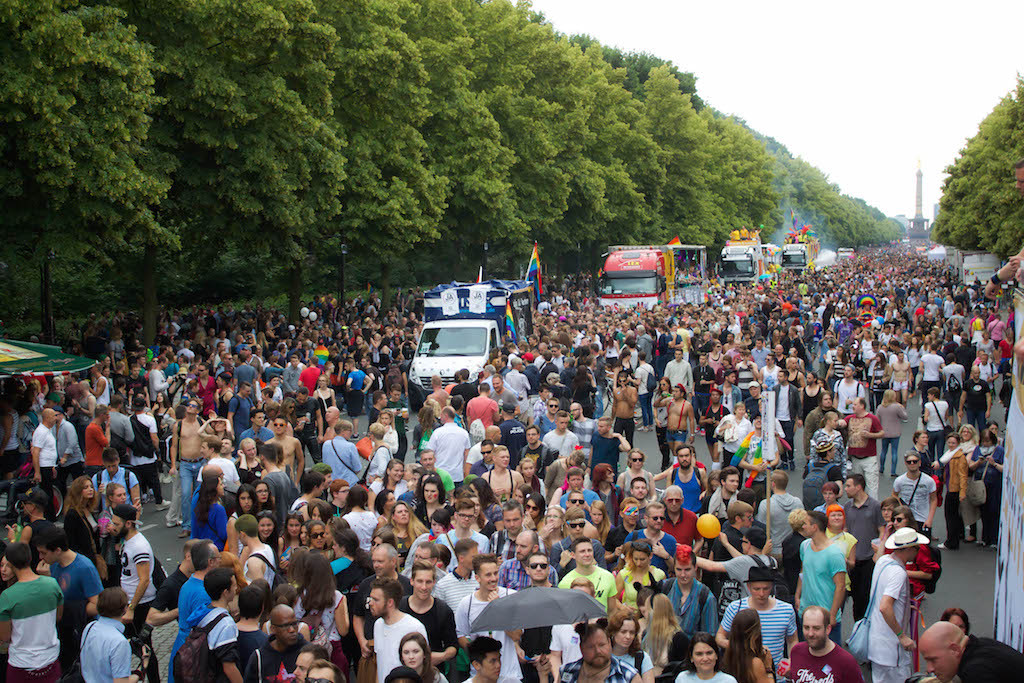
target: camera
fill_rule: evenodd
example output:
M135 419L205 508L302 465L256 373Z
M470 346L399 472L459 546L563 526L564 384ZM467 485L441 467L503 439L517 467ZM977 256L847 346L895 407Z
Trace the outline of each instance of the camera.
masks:
M144 653L143 647L148 648L152 653L152 638L153 626L147 623L139 629L137 634L129 638L130 647L133 654L141 659Z

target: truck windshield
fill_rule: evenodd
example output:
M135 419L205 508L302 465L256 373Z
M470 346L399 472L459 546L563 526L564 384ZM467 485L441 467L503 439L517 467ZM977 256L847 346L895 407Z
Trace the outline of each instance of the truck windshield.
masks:
M656 277L652 275L643 277L602 277L600 295L633 294L658 294L658 282Z
M806 264L803 253L799 252L787 252L783 254L783 265L794 266L805 266Z
M420 340L417 355L424 357L474 356L484 356L487 352L487 327L431 327L423 330Z
M750 259L744 259L740 260L724 260L722 263L721 272L723 276L750 276L754 274L754 270L753 265Z

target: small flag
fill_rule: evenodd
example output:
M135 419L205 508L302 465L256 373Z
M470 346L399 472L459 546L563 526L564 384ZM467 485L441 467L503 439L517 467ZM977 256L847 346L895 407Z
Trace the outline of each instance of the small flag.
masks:
M478 278L476 282L481 284L483 276L483 273L482 264L479 269Z
M682 244L680 238L676 235L673 239L668 242L668 245L673 246Z
M539 251L537 242L535 242L533 250L527 271L527 279L535 281L535 301L539 303L541 295L543 294L541 278L541 266L539 260Z
M517 334L514 323L510 301L506 298L506 310L505 314L506 324L506 333L510 340L514 342L517 341Z

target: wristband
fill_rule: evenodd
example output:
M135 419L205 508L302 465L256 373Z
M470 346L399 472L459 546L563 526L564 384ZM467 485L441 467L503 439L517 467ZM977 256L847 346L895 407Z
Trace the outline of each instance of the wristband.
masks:
M903 636L904 635L904 631L901 629L896 635L897 638L899 638Z
M997 286L1002 284L1002 282L998 274L998 270L994 272L990 279L991 282Z

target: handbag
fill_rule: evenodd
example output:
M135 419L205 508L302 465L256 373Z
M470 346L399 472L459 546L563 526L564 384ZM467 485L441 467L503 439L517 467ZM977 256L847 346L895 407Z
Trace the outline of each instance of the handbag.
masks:
M984 505L987 499L987 491L984 482L984 478L989 465L987 462L979 478L973 479L967 483L966 497L966 501L972 505L979 508Z
M876 601L878 584L881 583L882 575L880 573L878 582L874 587L865 616L854 624L853 629L847 643L847 650L861 664L869 662L870 634L870 623Z

